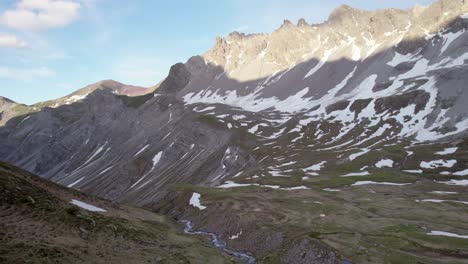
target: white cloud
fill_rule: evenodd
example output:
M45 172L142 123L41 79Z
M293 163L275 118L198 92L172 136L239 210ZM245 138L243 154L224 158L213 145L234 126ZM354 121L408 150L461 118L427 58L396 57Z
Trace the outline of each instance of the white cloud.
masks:
M17 48L26 48L27 46L26 42L20 39L14 35L8 34L4 34L0 33L0 47Z
M15 68L0 66L0 78L26 81L35 79L40 78L45 78L50 77L55 75L54 71L46 67L32 68L27 69Z
M28 31L38 31L50 28L64 27L79 17L79 12L81 5L77 2L69 0L20 0L14 9L10 9L4 12L0 17L0 23L11 28Z

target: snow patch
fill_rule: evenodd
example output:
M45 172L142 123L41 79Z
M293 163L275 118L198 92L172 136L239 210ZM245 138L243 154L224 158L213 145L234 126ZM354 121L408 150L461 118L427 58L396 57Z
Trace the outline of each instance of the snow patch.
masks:
M255 186L263 188L268 188L280 190L289 190L287 191L294 190L306 190L311 189L305 186L301 186L291 187L281 188L280 186L274 185L262 185L254 183L255 184L242 184L236 183L232 181L227 181L222 185L216 187L226 189L231 188L242 187Z
M425 200L420 200L420 202L424 202L441 203L450 202L457 203L468 204L468 202L464 201L451 200L447 200L431 199L423 199Z
M189 205L192 205L194 207L200 209L198 210L203 210L207 208L206 206L201 205L200 200L201 195L198 193L194 192L192 195L191 199L190 197Z
M468 180L452 180L448 181L438 181L438 183L441 183L449 185L462 186L468 186Z
M445 236L459 238L464 239L468 239L468 235L461 235L454 233L447 232L441 231L431 231L432 232L426 234L430 235L435 236Z
M84 179L86 177L83 177L74 182L68 185L67 187L70 188L76 185Z
M402 186L409 185L412 183L399 183L383 182L365 181L358 181L351 185L352 186L372 185L383 185L398 186Z
M434 154L439 155L446 155L455 153L458 149L458 147L454 147L450 148L446 148L442 151L437 152Z
M240 230L240 232L236 234L229 237L230 240L234 240L239 238L242 234L242 230Z
M360 152L352 154L349 156L349 160L352 161L358 157L363 155L369 152L371 150L369 149L362 149Z
M334 49L330 49L332 50L326 50L321 60L305 75L303 79L305 79L316 73L328 60L330 56L334 51Z
M72 199L70 202L70 203L79 207L86 210L93 212L105 212L107 211L103 209L89 204L83 202L78 200Z
M328 161L323 161L319 163L311 166L302 170L305 172L314 171L320 171L324 166L327 162Z
M454 33L450 32L443 35L444 37L444 42L442 47L441 50L440 54L443 54L453 42L454 41L464 33L465 33L465 30L461 30L459 31Z
M370 175L371 174L367 171L362 171L364 172L350 173L347 174L341 176L343 177L349 177L364 176Z
M442 167L449 168L453 167L457 162L456 160L443 160L439 159L441 160L437 160L429 161L430 162L423 161L420 163L420 167L422 168L429 169L434 169Z
M161 151L155 155L152 160L153 161L153 165L150 171L143 176L136 182L130 187L130 189L134 187L138 184L149 174L156 168L156 166L159 162L162 156L163 152Z
M135 157L139 155L140 154L150 146L150 144L149 144L145 146L137 152L134 156Z
M332 192L340 192L342 191L338 189L326 188L324 189L323 190L323 191Z
M378 168L382 168L386 167L391 168L393 167L394 161L389 159L383 159L381 160L374 165Z
M440 191L433 191L429 193L433 194L446 195L454 194L458 194L458 192L441 191Z
M468 169L464 169L466 170L460 171L453 173L453 175L460 176L467 176L468 174Z
M416 174L422 174L423 172L423 170L403 170L404 172Z
M209 106L207 107L206 107L202 109L198 110L200 109L196 108L193 109L194 111L199 113L209 111L214 110L217 108L213 106Z

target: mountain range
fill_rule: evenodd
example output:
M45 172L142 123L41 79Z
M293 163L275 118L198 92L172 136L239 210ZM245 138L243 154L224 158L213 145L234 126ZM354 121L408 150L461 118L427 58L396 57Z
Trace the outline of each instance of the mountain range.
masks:
M58 184L115 202L143 207L179 220L192 220L196 229L216 234L231 247L255 257L260 263L466 263L468 227L467 220L468 130L468 3L462 0L439 0L428 6L419 6L406 10L393 9L365 11L346 6L338 7L323 24L308 24L303 18L296 24L286 20L281 27L269 34L246 34L234 32L223 38L217 38L213 47L205 53L171 67L167 78L150 88L131 86L109 80L90 85L65 97L29 106L0 97L0 159Z

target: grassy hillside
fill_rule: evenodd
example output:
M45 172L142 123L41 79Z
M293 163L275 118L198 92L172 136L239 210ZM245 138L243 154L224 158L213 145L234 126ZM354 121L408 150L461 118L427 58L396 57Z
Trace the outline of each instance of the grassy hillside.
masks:
M0 162L0 263L208 263L232 263L229 259L198 238L181 234L179 226L164 217L145 210L120 205L96 198L87 196L79 192L56 185L15 167ZM106 212L91 212L71 204L72 199L106 210Z

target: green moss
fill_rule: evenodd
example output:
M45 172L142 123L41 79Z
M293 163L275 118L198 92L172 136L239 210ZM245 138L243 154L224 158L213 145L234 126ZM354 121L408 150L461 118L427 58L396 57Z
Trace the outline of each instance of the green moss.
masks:
M13 107L12 110L15 112L16 116L20 116L29 114L33 112L35 112L38 110L34 110L34 108L21 104Z

